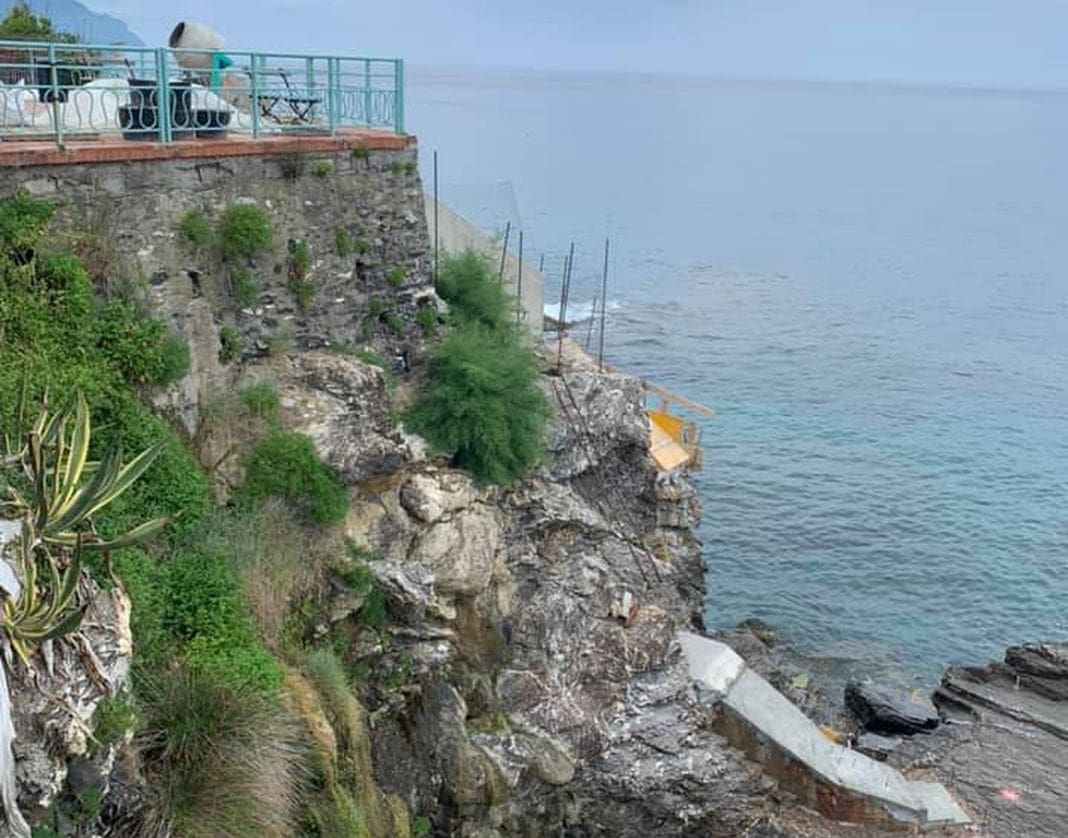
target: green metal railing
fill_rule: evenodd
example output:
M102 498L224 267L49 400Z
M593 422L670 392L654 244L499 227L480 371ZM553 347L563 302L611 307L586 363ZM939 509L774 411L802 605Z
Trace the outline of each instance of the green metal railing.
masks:
M193 50L135 48L0 40L0 141L21 138L52 138L59 146L74 136L114 134L130 139L168 143L192 137L217 137L227 134L262 135L292 133L331 134L350 126L404 133L403 61L396 59L243 52L218 53Z

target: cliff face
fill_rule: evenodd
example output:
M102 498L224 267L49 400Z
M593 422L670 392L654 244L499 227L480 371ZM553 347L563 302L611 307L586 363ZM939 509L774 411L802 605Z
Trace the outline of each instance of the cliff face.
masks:
M382 394L359 360L311 353L298 361L304 401L291 415L294 426L316 439L323 459L354 480L347 536L381 558L370 565L387 597L392 621L385 644L376 631L343 618L329 629L344 634L350 664L374 660L378 671L400 674L390 687L369 691L376 776L385 790L395 793L447 834L496 835L690 833L736 834L761 803L762 791L738 758L708 728L708 711L699 707L675 645L676 632L699 622L702 570L692 528L699 514L693 489L685 477L658 475L649 456L640 382L626 376L575 371L543 381L556 406L545 466L511 490L480 488L466 474L431 463L387 425L389 419L351 412L345 405L375 403Z

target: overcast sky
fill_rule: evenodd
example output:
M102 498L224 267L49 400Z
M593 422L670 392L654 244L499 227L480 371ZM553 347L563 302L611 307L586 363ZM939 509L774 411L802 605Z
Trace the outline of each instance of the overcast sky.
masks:
M151 45L162 44L179 17L205 22L223 33L230 48L403 56L412 66L433 65L714 74L738 77L892 81L1014 87L1068 88L1068 0L642 0L308 0L189 0L168 4L157 0L87 0L87 5L120 16Z

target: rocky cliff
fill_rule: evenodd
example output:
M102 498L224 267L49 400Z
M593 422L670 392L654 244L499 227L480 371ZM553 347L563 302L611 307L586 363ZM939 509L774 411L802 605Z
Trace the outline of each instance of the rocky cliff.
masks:
M658 474L649 456L641 384L627 376L580 371L545 378L556 409L546 464L511 490L479 488L466 474L426 459L380 416L349 406L381 403L384 386L373 370L350 358L315 353L302 356L288 372L281 390L294 393L290 422L316 440L323 458L351 480L353 504L346 535L381 559L370 564L388 598L391 621L386 644L375 630L343 618L324 630L344 634L350 663L375 660L377 671L402 674L401 683L369 693L376 773L382 786L430 817L442 835L628 834L736 834L764 808L764 789L742 762L710 728L708 711L698 705L674 641L677 630L699 624L702 570L692 529L699 513L693 489L686 476Z

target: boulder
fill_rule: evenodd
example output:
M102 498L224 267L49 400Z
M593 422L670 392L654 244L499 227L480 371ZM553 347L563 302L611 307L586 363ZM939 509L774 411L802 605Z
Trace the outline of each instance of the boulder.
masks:
M891 685L877 684L869 679L861 681L852 681L847 684L845 690L846 705L866 729L878 733L893 733L911 734L930 731L938 727L940 720L938 712L928 696L918 692Z
M457 514L452 520L436 522L420 536L409 555L409 560L423 565L433 571L436 589L447 594L478 594L486 589L500 562L501 534L499 525L491 511L483 507L474 507Z
M401 490L401 502L404 508L411 516L424 523L434 524L445 517L471 505L477 497L477 490L471 478L461 472L437 472L437 473L413 475Z

